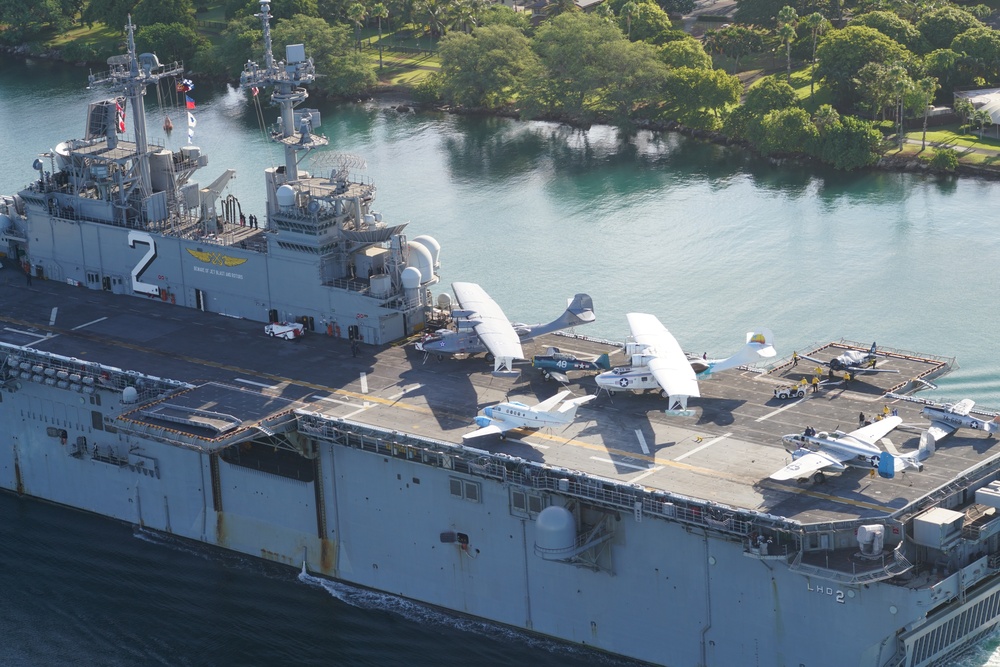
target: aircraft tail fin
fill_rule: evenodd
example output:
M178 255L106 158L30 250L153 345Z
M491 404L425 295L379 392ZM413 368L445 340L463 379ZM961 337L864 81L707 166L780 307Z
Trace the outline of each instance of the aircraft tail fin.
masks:
M601 369L608 371L612 368L609 356L606 352L596 359L594 363Z
M737 367L743 365L756 363L763 359L775 357L777 353L773 345L774 336L771 330L767 328L759 328L747 333L745 346L729 358L711 363L705 372L711 373Z
M561 316L552 322L534 327L524 336L522 340L529 340L545 334L583 324L594 322L596 318L591 297L583 293L578 293L570 300L567 308Z
M877 354L877 349L876 342L873 342L873 343L869 351L869 354L873 356Z
M896 471L895 462L895 457L886 451L879 456L878 467L878 475L887 479L893 479Z

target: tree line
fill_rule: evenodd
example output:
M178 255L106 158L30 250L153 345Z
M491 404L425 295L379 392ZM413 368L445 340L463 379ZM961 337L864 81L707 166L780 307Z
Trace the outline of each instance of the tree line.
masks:
M369 93L378 84L374 65L359 52L361 26L420 26L420 34L437 37L441 68L416 90L423 99L492 112L516 113L526 118L553 118L577 124L608 122L628 130L651 124L679 123L688 127L719 132L749 143L764 154L805 153L847 170L873 163L879 156L883 137L876 124L894 123L901 142L903 118L924 116L934 99L949 101L955 88L996 85L1000 79L1000 34L982 22L990 13L985 6L962 8L944 0L858 0L852 2L817 0L738 0L737 22L706 33L701 41L673 27L667 11L689 11L694 0L608 0L591 13L579 12L571 0L557 0L549 6L550 17L534 28L524 13L476 0L273 0L275 44L305 42L323 77L316 82L324 93L347 97ZM129 13L140 27L137 36L140 49L157 52L163 60L180 60L200 74L233 78L259 51L262 38L256 0L227 0L227 28L215 39L209 41L195 30L196 7L191 0L44 0L31 3L0 0L1 39L8 43L27 38L41 26L63 26L74 20L123 26ZM746 91L737 77L713 65L713 56L722 56L738 73L742 59L769 53L784 60L785 77L770 77ZM789 84L793 63L812 72L809 96L801 99ZM70 60L101 60L108 54L88 53L86 43L67 46ZM972 109L967 114L971 121L987 122ZM813 102L819 88L828 104Z

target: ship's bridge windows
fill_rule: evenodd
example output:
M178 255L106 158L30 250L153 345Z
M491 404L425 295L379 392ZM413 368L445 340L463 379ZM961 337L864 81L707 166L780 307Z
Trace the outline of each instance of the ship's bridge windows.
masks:
M470 481L455 477L449 477L450 492L452 496L477 503L481 502L481 485L477 482Z

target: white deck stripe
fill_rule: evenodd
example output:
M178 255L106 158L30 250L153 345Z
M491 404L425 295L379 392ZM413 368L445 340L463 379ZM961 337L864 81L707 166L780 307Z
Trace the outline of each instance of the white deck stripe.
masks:
M662 466L656 466L639 475L628 480L630 483L634 483L662 469Z
M53 326L55 323L57 317L58 307L53 307L51 311L49 323L49 326Z
M102 317L92 321L82 324L72 328L73 331L78 330L92 325L108 319L107 317Z
M637 429L636 428L635 432L642 450L644 454L649 455L650 452L647 445L641 430Z
M351 406L356 405L348 401L334 398L329 396L325 396L313 395L312 398L316 400L339 404L342 405Z
M360 372L361 393L365 394L369 393L368 392L367 374L364 372Z
M732 435L733 433L729 432L715 438L686 453L675 458L674 461L680 461Z
M401 392L388 397L391 400L396 400L400 398L409 392L414 391L422 387L423 385L418 383L412 386L404 388Z
M755 420L756 422L760 422L765 420L801 403L808 399L805 397L803 397L771 412L765 415L760 417Z
M590 459L595 461L608 463L613 465L626 467L644 471L649 469L649 465L636 465L614 460L608 458L594 457L590 457Z
M234 381L242 383L260 387L268 389L274 389L277 387L274 385L261 383L241 378L235 378Z

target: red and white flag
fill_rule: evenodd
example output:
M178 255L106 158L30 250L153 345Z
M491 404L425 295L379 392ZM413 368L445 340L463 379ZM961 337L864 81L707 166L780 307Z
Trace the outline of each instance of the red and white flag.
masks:
M116 98L116 128L118 133L123 133L126 131L125 120L125 111L123 101L121 98Z

